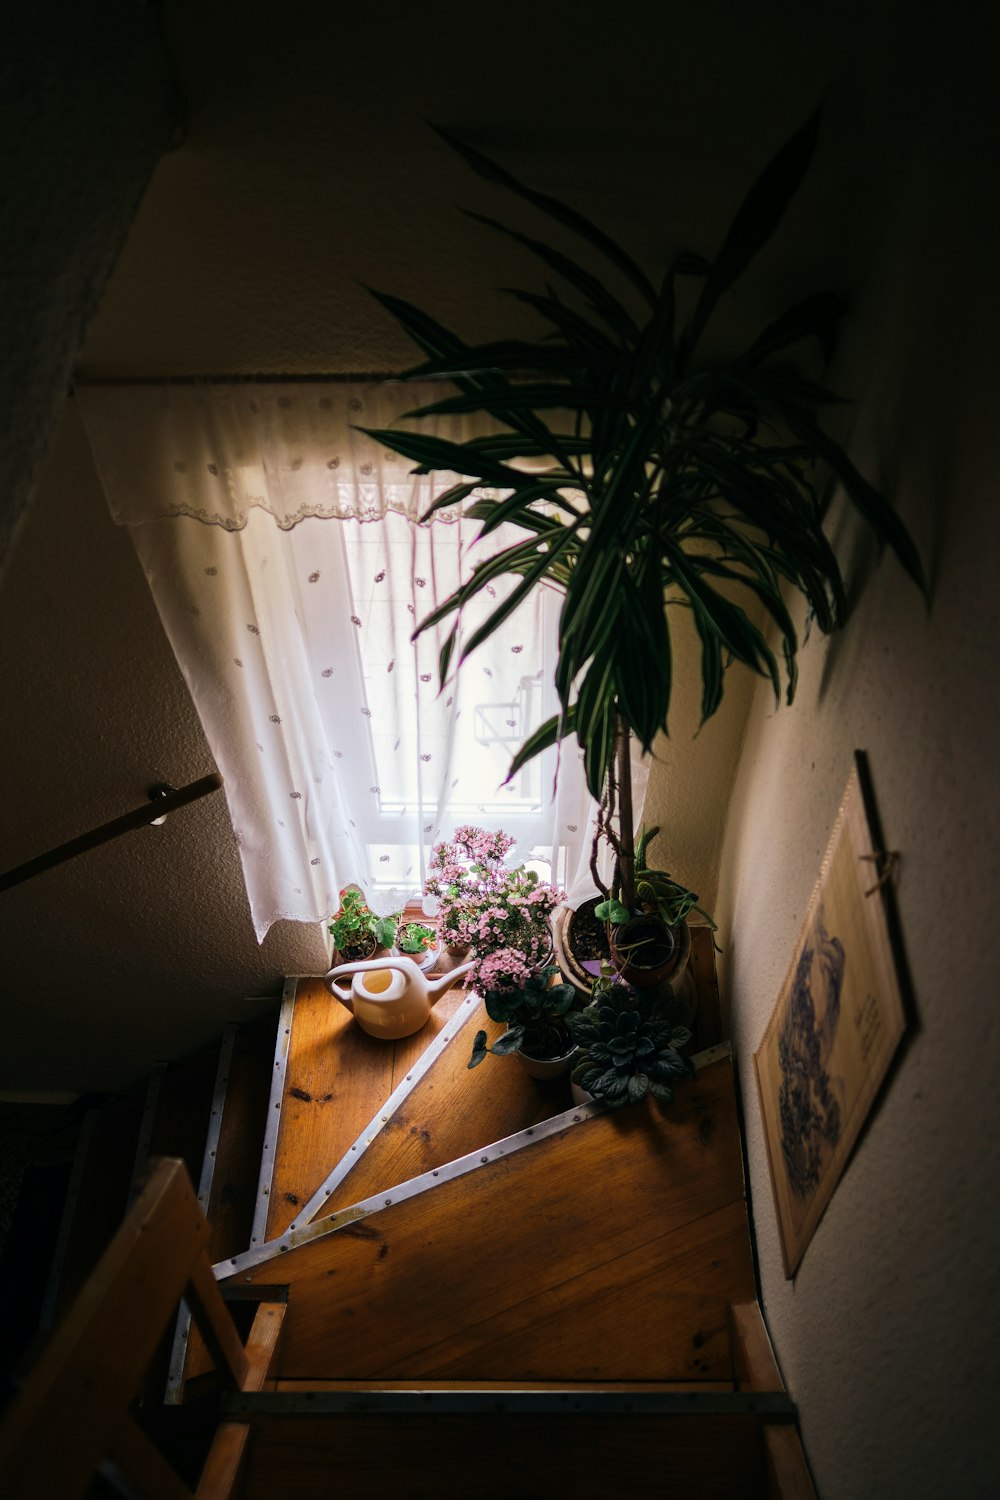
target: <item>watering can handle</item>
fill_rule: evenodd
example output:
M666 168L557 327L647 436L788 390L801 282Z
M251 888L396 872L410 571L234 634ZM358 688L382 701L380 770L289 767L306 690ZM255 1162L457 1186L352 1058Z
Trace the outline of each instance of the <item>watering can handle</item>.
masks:
M351 989L346 989L336 981L342 976L352 976L357 973L369 971L390 969L409 975L411 968L416 969L411 960L388 957L377 958L340 965L330 970L325 977L323 983L330 993L353 1012L353 1001Z
M341 968L329 972L325 977L323 982L328 991L353 1013L353 1003L351 990L338 983L333 974L340 974Z

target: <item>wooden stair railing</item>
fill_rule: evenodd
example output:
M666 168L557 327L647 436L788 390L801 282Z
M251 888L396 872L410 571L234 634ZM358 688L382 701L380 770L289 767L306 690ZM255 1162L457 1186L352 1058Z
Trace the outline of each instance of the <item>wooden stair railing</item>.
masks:
M217 1428L196 1489L189 1490L128 1410L161 1338L182 1297L187 1302L219 1369L227 1371L239 1392L261 1391L276 1359L285 1304L261 1302L246 1344L242 1343L212 1273L207 1253L209 1229L180 1159L162 1158L153 1166L144 1190L31 1372L0 1427L0 1493L8 1500L76 1500L98 1468L141 1500L226 1500L237 1481L250 1430L246 1423L226 1421Z
M177 790L172 790L148 803L0 874L0 892L14 887L54 867L126 833L161 821L169 814L221 788L224 780L219 773L214 772Z

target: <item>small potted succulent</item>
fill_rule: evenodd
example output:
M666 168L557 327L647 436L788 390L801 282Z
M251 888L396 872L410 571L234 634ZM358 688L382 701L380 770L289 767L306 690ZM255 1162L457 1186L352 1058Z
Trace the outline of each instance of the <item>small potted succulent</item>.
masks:
M395 945L400 953L411 958L424 970L432 969L439 956L440 950L437 934L434 928L416 921L410 921L399 926L397 931Z
M692 1033L682 1024L684 1005L669 993L633 989L604 977L597 982L594 999L584 1010L567 1015L566 1025L579 1052L574 1059L571 1082L577 1103L592 1097L614 1109L650 1096L663 1103L670 1103L678 1080L693 1073L692 1063L678 1050L688 1043Z
M553 1077L568 1070L575 1046L567 1024L569 1013L577 998L573 986L556 982L560 972L554 965L530 972L522 962L518 967L516 954L509 950L477 962L469 977L468 984L484 994L487 1013L493 1020L507 1023L507 1029L491 1047L487 1043L487 1032L480 1030L476 1035L468 1068L478 1067L488 1053L500 1056L515 1054L529 1075L540 1078Z
M340 906L330 921L328 930L333 935L336 964L364 961L391 948L396 938L397 922L394 916L380 916L372 911L359 887L352 885L340 891Z

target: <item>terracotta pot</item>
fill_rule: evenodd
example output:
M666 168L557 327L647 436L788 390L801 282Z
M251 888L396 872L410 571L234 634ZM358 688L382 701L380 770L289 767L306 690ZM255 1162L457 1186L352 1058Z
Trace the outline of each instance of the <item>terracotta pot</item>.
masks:
M366 941L345 949L334 948L333 959L334 966L342 965L346 963L361 962L368 960L374 957L387 954L389 950L379 946L373 933L368 935Z
M669 929L655 916L641 914L611 931L610 944L612 961L621 979L636 989L652 988L666 981L679 979L689 959L691 947L690 933L685 922ZM642 949L631 953L627 951L632 945L645 942L648 937L651 955L655 954L656 961L650 964L641 963ZM657 940L669 933L670 941L669 952L657 952Z
M417 953L406 953L398 947L393 948L392 953L411 958L423 972L428 972L433 969L441 955L441 944L435 943L431 948L421 950Z
M560 907L553 916L552 925L555 958L566 980L582 995L589 999L592 993L593 982L600 975L601 959L590 956L583 957L577 950L574 940L574 926L582 920L586 922L590 912L603 898L599 894L581 903L576 909L568 906Z

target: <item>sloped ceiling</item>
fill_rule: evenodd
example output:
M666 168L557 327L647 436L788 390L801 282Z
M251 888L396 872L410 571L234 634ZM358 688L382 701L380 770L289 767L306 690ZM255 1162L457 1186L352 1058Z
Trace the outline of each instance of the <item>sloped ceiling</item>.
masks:
M850 5L817 17L814 7L717 0L696 7L673 0L627 0L613 7L584 0L512 0L501 7L450 3L271 7L253 0L248 5L169 5L168 43L187 112L187 139L161 161L79 365L82 375L386 370L408 357L408 349L363 289L367 283L425 303L472 335L491 332L511 311L483 289L508 284L526 267L503 241L459 214L457 203L502 216L512 207L503 195L479 183L433 133L428 121L444 124L544 190L564 196L621 237L654 271L677 248L711 249L759 167L837 79L846 83L857 38ZM780 247L749 294L767 300L835 269L844 152L826 148ZM849 98L833 97L829 130L841 143L852 115Z

